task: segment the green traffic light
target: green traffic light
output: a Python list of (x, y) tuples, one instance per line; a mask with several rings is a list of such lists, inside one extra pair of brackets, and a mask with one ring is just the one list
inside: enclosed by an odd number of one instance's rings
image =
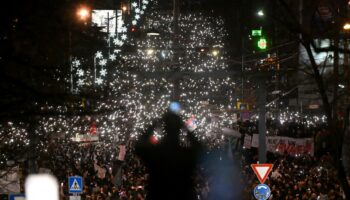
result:
[(266, 50), (267, 48), (267, 40), (264, 38), (260, 38), (257, 43), (258, 48), (261, 50)]
[(262, 36), (262, 30), (252, 30), (252, 36), (256, 37), (257, 36)]

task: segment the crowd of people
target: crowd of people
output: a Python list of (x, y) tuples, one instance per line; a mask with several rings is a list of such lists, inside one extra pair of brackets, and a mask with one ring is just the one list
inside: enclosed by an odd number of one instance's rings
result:
[(52, 161), (51, 162), (41, 163), (43, 167), (50, 169), (51, 173), (57, 177), (61, 184), (60, 191), (60, 195), (62, 199), (69, 199), (68, 177), (77, 175), (82, 176), (84, 185), (83, 188), (82, 199), (91, 200), (103, 200), (108, 199), (112, 200), (135, 199), (145, 199), (145, 187), (147, 179), (147, 174), (144, 167), (139, 159), (132, 152), (132, 142), (118, 147), (128, 149), (124, 160), (118, 160), (118, 148), (114, 148), (110, 146), (106, 146), (96, 143), (92, 143), (90, 144), (82, 144), (58, 145), (54, 147), (56, 152), (60, 152), (57, 160), (49, 159), (43, 159)]
[[(318, 135), (328, 135), (327, 127), (326, 123), (321, 123), (321, 122), (317, 124), (309, 125), (306, 121), (302, 120), (299, 121), (295, 119), (281, 123), (279, 120), (275, 119), (268, 118), (266, 122), (267, 131), (267, 135), (274, 136), (283, 136), (297, 138), (315, 137)], [(244, 134), (253, 134), (258, 133), (258, 121), (248, 121), (239, 123), (240, 132)]]
[[(84, 189), (81, 195), (83, 200), (143, 200), (147, 197), (149, 173), (141, 159), (135, 153), (135, 141), (131, 140), (123, 144), (87, 143), (78, 143), (67, 140), (58, 139), (51, 142), (46, 154), (38, 159), (39, 170), (54, 174), (60, 182), (60, 195), (62, 200), (69, 199), (68, 184), (68, 177), (78, 175), (83, 177)], [(236, 149), (237, 145), (233, 144), (232, 138), (225, 136), (220, 145), (213, 146), (204, 144), (204, 148), (193, 180), (197, 199), (205, 200), (218, 199), (239, 199), (248, 200), (255, 199), (253, 195), (253, 189), (259, 183), (249, 164), (257, 163), (257, 148), (247, 149), (240, 148)], [(273, 170), (266, 182), (270, 186), (272, 193), (272, 199), (344, 199), (344, 195), (337, 177), (337, 173), (332, 163), (332, 158), (327, 151), (317, 156), (303, 155), (298, 157), (268, 153), (268, 162), (274, 164)], [(254, 132), (256, 124), (249, 122), (240, 125), (240, 133), (249, 134)], [(326, 130), (322, 127), (316, 127), (310, 132), (317, 134), (325, 134)], [(283, 128), (287, 132), (294, 129), (288, 126)]]
[[(318, 158), (307, 155), (308, 156), (295, 157), (284, 155), (269, 154), (268, 162), (274, 164), (273, 170), (265, 184), (269, 185), (272, 192), (271, 199), (306, 200), (337, 200), (346, 199), (337, 178), (337, 173), (332, 162), (331, 156), (326, 154)], [(257, 179), (250, 168), (248, 164), (244, 165), (243, 175), (247, 181), (247, 186), (244, 192), (245, 196), (243, 199), (255, 199), (251, 197), (253, 189), (258, 183)]]
[[(314, 148), (316, 156), (322, 155), (326, 153), (330, 147), (329, 143), (331, 135), (327, 128), (326, 123), (320, 123), (311, 125), (307, 125), (306, 121), (298, 121), (294, 119), (286, 122), (282, 124), (279, 120), (268, 119), (266, 124), (267, 130), (267, 136), (283, 136), (293, 138), (312, 138), (314, 141)], [(246, 121), (239, 124), (239, 130), (242, 134), (242, 140), (245, 135), (249, 135), (258, 134), (258, 121)]]

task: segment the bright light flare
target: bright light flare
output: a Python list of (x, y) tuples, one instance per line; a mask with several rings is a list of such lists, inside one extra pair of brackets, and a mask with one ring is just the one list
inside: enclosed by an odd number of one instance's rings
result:
[(26, 199), (29, 200), (59, 200), (59, 186), (56, 178), (51, 175), (47, 174), (40, 174), (38, 175), (30, 175), (27, 179), (25, 183)]
[(212, 55), (216, 57), (217, 56), (219, 55), (219, 51), (217, 50), (213, 50), (212, 53)]
[(263, 17), (264, 15), (264, 11), (263, 10), (259, 10), (257, 13), (257, 14), (259, 17)]
[(150, 48), (151, 49), (147, 49), (146, 52), (148, 56), (152, 56), (155, 52), (155, 50)]
[(173, 112), (178, 114), (181, 110), (181, 106), (180, 103), (176, 102), (172, 102), (169, 107), (169, 109)]
[(125, 6), (122, 7), (123, 12), (126, 12), (127, 11), (127, 7)]
[(80, 7), (77, 12), (77, 15), (79, 19), (84, 21), (88, 19), (90, 16), (90, 9), (86, 7)]
[(345, 25), (344, 23), (343, 29), (349, 31), (350, 29), (350, 23), (346, 23)]

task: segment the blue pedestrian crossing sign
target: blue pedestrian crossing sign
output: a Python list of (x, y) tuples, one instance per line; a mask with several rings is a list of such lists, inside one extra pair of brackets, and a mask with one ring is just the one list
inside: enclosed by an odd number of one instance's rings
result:
[(69, 177), (68, 181), (68, 185), (69, 193), (82, 193), (83, 191), (83, 182), (82, 177), (78, 176), (73, 176)]

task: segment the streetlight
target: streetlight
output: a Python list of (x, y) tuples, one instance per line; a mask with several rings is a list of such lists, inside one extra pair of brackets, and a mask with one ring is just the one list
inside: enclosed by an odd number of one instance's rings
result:
[(212, 55), (215, 57), (219, 55), (219, 50), (215, 49), (212, 51)]
[(263, 10), (259, 10), (257, 13), (257, 14), (259, 17), (263, 17), (264, 15), (264, 11)]
[(122, 6), (122, 11), (125, 12), (127, 11), (127, 6), (123, 5), (125, 6)]
[(350, 29), (350, 23), (345, 23), (343, 27), (344, 30), (349, 31)]
[(90, 9), (88, 7), (84, 6), (83, 6), (79, 8), (78, 7), (77, 14), (78, 18), (83, 21), (87, 20), (90, 16)]
[[(71, 77), (71, 88), (70, 88), (72, 93), (74, 93), (73, 73), (72, 54), (72, 33), (71, 31), (72, 21), (69, 26), (69, 34), (68, 38), (69, 42), (69, 54), (68, 52), (69, 58), (70, 67)], [(90, 16), (90, 11), (91, 11), (89, 7), (85, 6), (81, 6), (76, 10), (76, 14), (79, 20), (84, 22), (85, 26), (87, 24), (87, 20)]]
[(146, 50), (146, 53), (148, 56), (152, 56), (155, 52), (155, 50), (151, 48), (150, 48)]

